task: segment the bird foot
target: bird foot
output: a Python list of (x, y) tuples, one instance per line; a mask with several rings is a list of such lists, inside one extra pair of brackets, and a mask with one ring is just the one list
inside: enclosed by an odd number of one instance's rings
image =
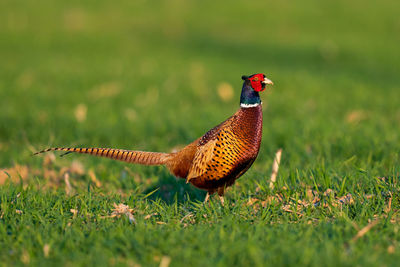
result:
[[(203, 203), (205, 204), (208, 203), (209, 200), (211, 195), (209, 194), (211, 193), (207, 193)], [(220, 201), (222, 206), (224, 206), (224, 198), (223, 196), (219, 196)]]
[(220, 201), (222, 206), (224, 206), (224, 197), (223, 196), (219, 196)]
[(207, 192), (205, 199), (203, 203), (206, 204), (209, 200), (210, 196), (211, 195)]

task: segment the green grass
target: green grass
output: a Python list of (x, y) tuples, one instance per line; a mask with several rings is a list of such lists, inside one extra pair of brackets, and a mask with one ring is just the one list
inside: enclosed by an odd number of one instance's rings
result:
[[(399, 211), (400, 206), (399, 175), (400, 75), (400, 34), (399, 3), (395, 1), (265, 1), (220, 3), (215, 1), (121, 1), (117, 3), (102, 1), (5, 1), (0, 2), (0, 169), (0, 265), (128, 265), (157, 266), (168, 258), (171, 266), (293, 265), (396, 266), (400, 259)], [(224, 208), (214, 198), (209, 205), (202, 205), (205, 193), (171, 176), (164, 168), (129, 165), (104, 159), (73, 155), (45, 163), (45, 156), (32, 157), (32, 152), (51, 146), (96, 146), (158, 151), (168, 151), (189, 143), (236, 111), (241, 87), (241, 75), (262, 72), (275, 82), (273, 89), (263, 94), (264, 110), (263, 140), (259, 156), (252, 168), (227, 192)], [(114, 203), (125, 203), (134, 210), (135, 225), (125, 217), (109, 218)], [(278, 148), (284, 149), (275, 190), (268, 187), (273, 158)], [(234, 87), (234, 98), (224, 101), (219, 97), (217, 87), (224, 82)], [(364, 236), (353, 240), (359, 230), (375, 220), (379, 220)], [(63, 172), (70, 169), (71, 192), (66, 193)], [(88, 109), (80, 122), (75, 114), (79, 105)], [(351, 203), (340, 203), (338, 199), (349, 194), (353, 197)], [(310, 191), (319, 198), (311, 206)], [(101, 185), (91, 179), (92, 171)], [(324, 193), (329, 189), (333, 190), (333, 195)], [(75, 217), (70, 209), (79, 211)]]

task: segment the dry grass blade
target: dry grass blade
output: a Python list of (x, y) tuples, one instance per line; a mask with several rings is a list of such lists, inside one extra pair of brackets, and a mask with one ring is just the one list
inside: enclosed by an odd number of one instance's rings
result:
[(73, 215), (73, 218), (77, 218), (76, 217), (78, 213), (78, 210), (74, 209), (70, 209), (70, 211)]
[(281, 159), (282, 149), (279, 149), (276, 153), (275, 158), (273, 164), (272, 170), (269, 187), (272, 189), (274, 188), (274, 184), (276, 181), (276, 179), (278, 172)]
[(379, 221), (379, 219), (375, 219), (377, 220), (374, 220), (368, 224), (368, 225), (364, 227), (353, 237), (351, 241), (354, 242), (363, 236), (373, 228)]
[(46, 153), (43, 159), (43, 166), (51, 166), (56, 160), (55, 154), (53, 153), (48, 153), (47, 155)]
[(30, 256), (28, 251), (24, 249), (22, 253), (20, 258), (21, 262), (25, 264), (25, 265), (29, 265), (30, 261)]
[(151, 213), (153, 214), (149, 214), (144, 217), (145, 220), (147, 220), (154, 216), (158, 215), (158, 213)]
[(158, 266), (163, 267), (168, 267), (170, 265), (171, 259), (169, 256), (164, 256), (161, 258), (160, 265)]
[(74, 113), (75, 117), (78, 122), (84, 122), (86, 120), (87, 114), (87, 109), (88, 109), (86, 105), (82, 103), (75, 108), (75, 109)]
[(136, 223), (136, 221), (133, 215), (133, 209), (132, 209), (127, 205), (121, 203), (117, 205), (118, 204), (114, 203), (114, 208), (112, 213), (109, 217), (113, 218), (114, 217), (119, 217), (122, 215), (126, 215), (131, 223), (137, 224)]
[(220, 84), (219, 84), (217, 89), (218, 93), (219, 96), (222, 101), (226, 102), (230, 101), (233, 97), (234, 95), (234, 91), (233, 86), (228, 83), (224, 82)]
[(183, 217), (180, 221), (180, 223), (181, 223), (187, 219), (189, 219), (194, 216), (192, 213), (189, 213)]
[(354, 204), (354, 200), (353, 197), (349, 192), (348, 194), (337, 199), (337, 203), (340, 204), (344, 204), (349, 205)]
[(102, 183), (97, 179), (96, 175), (93, 170), (89, 170), (88, 174), (91, 180), (96, 186), (97, 187), (101, 187), (102, 185)]
[(8, 179), (15, 183), (19, 183), (21, 180), (22, 182), (27, 180), (29, 176), (29, 170), (27, 166), (23, 165), (16, 164), (14, 167), (5, 169), (0, 169), (0, 185), (4, 184)]
[(50, 251), (50, 246), (49, 244), (45, 244), (43, 247), (43, 253), (45, 258), (48, 258)]
[(392, 196), (391, 196), (388, 201), (388, 205), (384, 208), (384, 212), (387, 213), (389, 213), (392, 209)]
[(70, 195), (72, 191), (72, 187), (69, 180), (69, 174), (67, 171), (64, 175), (65, 186), (65, 190), (67, 195)]

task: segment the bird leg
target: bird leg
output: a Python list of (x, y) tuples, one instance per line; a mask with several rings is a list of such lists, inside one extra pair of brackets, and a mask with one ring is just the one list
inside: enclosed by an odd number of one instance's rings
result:
[(204, 202), (203, 201), (204, 204), (208, 202), (210, 198), (215, 192), (215, 190), (211, 190), (207, 192)]
[(210, 195), (208, 191), (207, 193), (203, 203), (206, 204), (208, 201), (210, 197)]
[(225, 186), (220, 187), (218, 189), (218, 193), (220, 201), (222, 206), (224, 206), (224, 196)]
[(220, 201), (222, 206), (224, 206), (224, 196), (219, 196)]
[[(222, 206), (224, 206), (224, 198), (223, 194), (224, 196), (225, 187), (222, 187), (218, 188), (218, 193), (220, 201)], [(205, 198), (203, 203), (205, 204), (206, 203), (209, 201), (210, 197), (211, 196), (216, 192), (214, 191), (208, 191)]]

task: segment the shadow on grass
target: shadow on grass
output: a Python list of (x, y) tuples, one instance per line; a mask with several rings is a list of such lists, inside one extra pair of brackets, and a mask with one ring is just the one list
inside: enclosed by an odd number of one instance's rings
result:
[(174, 176), (167, 174), (162, 174), (159, 178), (157, 182), (147, 188), (144, 192), (144, 194), (148, 194), (154, 191), (156, 191), (147, 198), (154, 200), (161, 199), (167, 203), (167, 204), (171, 204), (176, 202), (181, 203), (188, 201), (203, 201), (207, 192), (196, 188), (190, 184), (187, 184), (184, 179), (176, 178)]

